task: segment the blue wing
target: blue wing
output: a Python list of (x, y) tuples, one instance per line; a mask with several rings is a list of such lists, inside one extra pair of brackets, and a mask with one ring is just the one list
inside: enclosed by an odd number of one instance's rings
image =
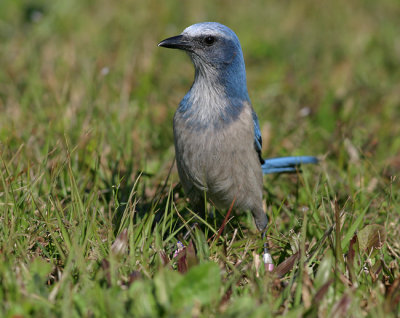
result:
[(252, 114), (254, 126), (254, 133), (255, 137), (254, 142), (255, 149), (257, 152), (262, 168), (263, 174), (279, 173), (292, 172), (296, 172), (301, 164), (314, 164), (318, 163), (318, 159), (313, 156), (306, 156), (284, 157), (267, 159), (263, 159), (261, 154), (262, 148), (262, 139), (259, 124), (258, 118), (254, 110)]
[(262, 148), (262, 141), (261, 132), (260, 130), (258, 118), (255, 112), (253, 110), (252, 114), (254, 126), (254, 133), (255, 137), (254, 142), (255, 150), (257, 151), (261, 165), (265, 164), (264, 163), (264, 159), (263, 159), (261, 154)]

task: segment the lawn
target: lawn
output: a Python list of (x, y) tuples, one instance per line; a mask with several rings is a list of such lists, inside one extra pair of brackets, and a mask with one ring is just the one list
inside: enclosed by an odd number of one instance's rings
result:
[[(399, 317), (400, 311), (400, 5), (397, 0), (367, 1), (238, 1), (84, 0), (55, 1), (1, 0), (0, 9), (0, 317), (317, 317)], [(317, 155), (322, 160), (318, 166), (304, 166), (302, 174), (264, 176), (266, 210), (270, 218), (268, 240), (276, 267), (275, 273), (266, 273), (260, 259), (263, 243), (249, 213), (231, 216), (223, 227), (225, 213), (209, 205), (210, 213), (205, 219), (197, 219), (180, 186), (174, 162), (172, 118), (178, 104), (193, 81), (193, 67), (185, 53), (157, 48), (158, 41), (178, 34), (186, 27), (199, 21), (219, 21), (233, 29), (241, 41), (246, 63), (249, 94), (260, 121), (264, 156)]]

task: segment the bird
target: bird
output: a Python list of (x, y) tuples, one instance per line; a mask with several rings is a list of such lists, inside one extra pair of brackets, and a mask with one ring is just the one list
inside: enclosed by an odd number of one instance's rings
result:
[[(197, 213), (205, 213), (205, 201), (210, 201), (219, 209), (226, 210), (232, 206), (236, 211), (251, 211), (256, 227), (262, 234), (264, 240), (269, 219), (263, 208), (263, 174), (291, 172), (296, 172), (301, 164), (317, 163), (318, 159), (313, 156), (303, 156), (262, 159), (262, 138), (258, 118), (252, 106), (248, 93), (244, 58), (238, 37), (230, 28), (217, 22), (200, 22), (187, 27), (182, 33), (159, 42), (158, 47), (182, 50), (189, 55), (194, 65), (195, 71), (193, 84), (181, 101), (175, 113), (173, 121), (173, 129), (176, 161), (179, 177), (185, 193)], [(272, 265), (272, 259), (265, 242), (264, 247), (264, 262)]]

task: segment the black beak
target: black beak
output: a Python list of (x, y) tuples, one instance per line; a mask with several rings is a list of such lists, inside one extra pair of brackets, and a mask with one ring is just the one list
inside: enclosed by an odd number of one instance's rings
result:
[(192, 46), (192, 44), (189, 40), (188, 38), (183, 35), (179, 35), (177, 36), (171, 37), (164, 40), (159, 43), (158, 46), (168, 48), (186, 50), (190, 50)]

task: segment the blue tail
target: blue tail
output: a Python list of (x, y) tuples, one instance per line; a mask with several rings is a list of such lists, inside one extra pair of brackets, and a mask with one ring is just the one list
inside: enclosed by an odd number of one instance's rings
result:
[(296, 172), (301, 164), (314, 164), (318, 163), (318, 159), (313, 156), (298, 156), (294, 157), (285, 157), (266, 159), (264, 160), (264, 164), (262, 164), (262, 168), (263, 174), (281, 173), (288, 172)]

